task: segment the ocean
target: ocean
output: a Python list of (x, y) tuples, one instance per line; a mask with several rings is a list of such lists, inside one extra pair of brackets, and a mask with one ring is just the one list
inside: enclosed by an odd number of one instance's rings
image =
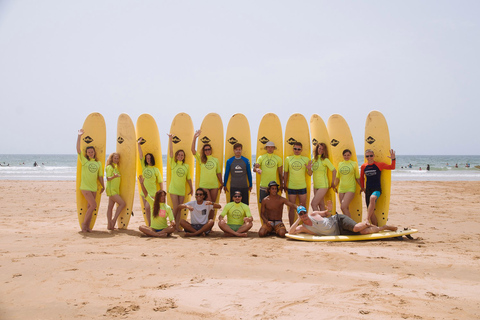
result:
[[(475, 168), (475, 166), (480, 166), (480, 155), (473, 156), (467, 155), (460, 156), (446, 155), (401, 155), (397, 154), (397, 169), (392, 172), (392, 180), (401, 181), (480, 181), (480, 169)], [(22, 155), (9, 154), (7, 155), (0, 155), (0, 180), (76, 180), (76, 155), (57, 155), (35, 154)], [(359, 164), (363, 163), (363, 156), (358, 157)], [(166, 155), (163, 155), (163, 163), (166, 164)], [(428, 163), (430, 166), (430, 171), (425, 170)], [(468, 169), (466, 166), (467, 163), (471, 165)], [(164, 177), (165, 175), (166, 167), (164, 167)], [(34, 166), (35, 161), (39, 166)], [(254, 163), (255, 155), (252, 160)]]

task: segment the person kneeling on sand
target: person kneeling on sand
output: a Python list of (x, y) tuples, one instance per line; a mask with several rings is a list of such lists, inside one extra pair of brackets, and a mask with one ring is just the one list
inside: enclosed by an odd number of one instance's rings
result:
[(206, 201), (208, 195), (207, 191), (202, 188), (198, 188), (195, 193), (195, 200), (182, 204), (178, 205), (178, 210), (189, 209), (191, 218), (191, 223), (183, 219), (180, 220), (180, 225), (184, 228), (186, 237), (191, 236), (207, 235), (211, 230), (214, 224), (213, 216), (215, 212), (211, 209), (220, 209), (222, 205), (214, 203), (210, 201)]
[[(153, 198), (147, 191), (144, 184), (144, 179), (141, 174), (138, 178), (145, 198), (149, 203), (149, 207), (153, 209), (146, 213), (151, 215), (150, 220), (150, 226), (141, 225), (139, 228), (140, 231), (149, 236), (158, 237), (166, 237), (175, 231), (175, 225), (174, 216), (171, 207), (165, 203), (166, 197), (166, 193), (164, 190), (160, 190), (155, 193)], [(167, 224), (167, 215), (170, 222), (170, 225)]]
[[(352, 235), (369, 234), (387, 230), (396, 231), (397, 227), (390, 226), (386, 225), (381, 227), (374, 226), (366, 221), (357, 224), (354, 220), (347, 216), (342, 214), (331, 215), (331, 211), (333, 207), (332, 202), (328, 200), (327, 205), (327, 210), (323, 211), (315, 211), (309, 214), (307, 214), (305, 206), (297, 206), (297, 213), (299, 217), (289, 230), (289, 234), (293, 234), (304, 233), (321, 236)], [(299, 225), (300, 221), (302, 221), (304, 225)]]
[(289, 201), (285, 198), (278, 194), (278, 188), (279, 186), (276, 181), (272, 181), (268, 183), (267, 193), (269, 194), (261, 201), (261, 210), (260, 217), (263, 222), (263, 224), (259, 231), (259, 237), (265, 237), (271, 234), (275, 234), (280, 237), (284, 238), (286, 233), (286, 229), (283, 223), (282, 218), (284, 205), (287, 205), (291, 208), (295, 209), (297, 208), (296, 204)]
[[(252, 222), (253, 220), (249, 207), (245, 204), (241, 202), (242, 198), (242, 193), (239, 191), (235, 191), (233, 198), (233, 202), (228, 203), (224, 208), (219, 218), (218, 227), (223, 231), (225, 236), (230, 236), (247, 237), (247, 231), (252, 228), (253, 224)], [(227, 215), (227, 223), (223, 218)]]

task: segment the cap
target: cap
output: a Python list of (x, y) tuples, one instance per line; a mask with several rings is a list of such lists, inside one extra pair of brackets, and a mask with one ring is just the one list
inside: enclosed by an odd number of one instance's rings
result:
[(265, 146), (265, 150), (267, 147), (275, 147), (273, 148), (277, 149), (273, 141), (268, 141)]
[(307, 211), (305, 207), (303, 206), (298, 206), (297, 209), (297, 214), (301, 212), (305, 212)]
[(271, 181), (268, 183), (268, 187), (275, 186), (277, 186), (278, 188), (279, 184), (275, 181)]

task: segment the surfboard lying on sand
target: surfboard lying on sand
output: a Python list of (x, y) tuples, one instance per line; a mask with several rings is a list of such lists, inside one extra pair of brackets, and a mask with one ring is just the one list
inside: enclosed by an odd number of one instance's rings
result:
[(328, 236), (317, 236), (303, 233), (294, 235), (287, 233), (285, 237), (296, 240), (314, 242), (322, 242), (328, 241), (332, 242), (347, 241), (352, 241), (375, 240), (380, 239), (393, 238), (405, 236), (419, 232), (415, 229), (411, 229), (401, 230), (400, 229), (396, 231), (384, 231), (377, 233), (370, 234), (364, 235), (350, 235)]

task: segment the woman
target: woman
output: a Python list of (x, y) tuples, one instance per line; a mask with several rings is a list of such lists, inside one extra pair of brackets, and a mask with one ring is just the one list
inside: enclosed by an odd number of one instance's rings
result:
[(218, 193), (223, 187), (222, 174), (222, 168), (219, 163), (218, 159), (212, 156), (212, 146), (209, 144), (204, 144), (202, 148), (201, 153), (197, 153), (195, 145), (196, 145), (196, 139), (201, 135), (201, 130), (197, 130), (194, 135), (191, 148), (192, 154), (195, 156), (197, 163), (200, 163), (200, 176), (199, 187), (205, 189), (208, 195), (208, 201), (215, 202), (217, 198)]
[[(329, 188), (335, 188), (336, 172), (335, 168), (328, 158), (328, 153), (327, 146), (323, 143), (318, 143), (314, 151), (314, 158), (312, 166), (313, 173), (314, 189), (314, 196), (311, 203), (312, 210), (317, 211), (325, 211), (325, 203), (324, 198)], [(327, 174), (327, 167), (332, 173), (332, 181), (330, 185)]]
[(338, 190), (340, 203), (341, 203), (341, 210), (346, 216), (351, 217), (349, 209), (349, 205), (353, 199), (355, 195), (356, 183), (361, 187), (360, 179), (359, 170), (357, 162), (351, 161), (351, 152), (349, 149), (345, 149), (342, 154), (343, 154), (344, 161), (339, 163), (338, 170), (338, 176), (335, 181), (335, 186), (339, 186)]
[(95, 148), (92, 146), (88, 146), (85, 151), (85, 156), (81, 152), (80, 143), (81, 137), (84, 133), (83, 129), (78, 130), (77, 147), (76, 145), (78, 157), (82, 165), (80, 189), (83, 195), (88, 202), (84, 220), (82, 224), (82, 232), (91, 232), (90, 225), (92, 214), (97, 208), (96, 200), (97, 186), (97, 180), (99, 181), (102, 187), (99, 193), (102, 193), (105, 188), (103, 178), (103, 169), (101, 163), (96, 158)]
[(189, 195), (193, 194), (193, 190), (189, 166), (188, 164), (185, 164), (185, 152), (181, 149), (176, 151), (174, 157), (173, 148), (173, 134), (167, 134), (169, 137), (169, 152), (171, 173), (170, 177), (172, 178), (168, 182), (168, 192), (170, 196), (172, 203), (172, 207), (174, 214), (175, 221), (177, 226), (177, 231), (179, 231), (180, 222), (181, 218), (181, 211), (177, 209), (179, 204), (183, 204), (186, 193), (185, 183), (188, 182), (190, 188)]
[[(154, 193), (154, 197), (148, 192), (144, 184), (145, 179), (141, 175), (138, 177), (143, 193), (150, 205), (149, 207), (153, 207), (153, 211), (149, 211), (146, 213), (150, 216), (149, 220), (150, 222), (148, 227), (143, 225), (139, 226), (139, 230), (145, 234), (149, 236), (158, 237), (166, 237), (175, 231), (175, 223), (173, 213), (171, 207), (165, 203), (166, 199), (166, 193), (164, 190), (160, 190)], [(167, 215), (170, 222), (170, 225), (167, 224)]]
[[(139, 156), (140, 160), (142, 169), (142, 175), (144, 179), (145, 187), (148, 192), (148, 194), (153, 195), (159, 190), (163, 190), (163, 181), (159, 169), (155, 167), (155, 159), (152, 153), (147, 153), (144, 159), (143, 152), (141, 147), (141, 143), (143, 140), (142, 136), (137, 140)], [(145, 212), (148, 224), (150, 226), (150, 214), (151, 210), (149, 202), (146, 199), (146, 195), (142, 189), (141, 196), (145, 208)]]
[[(107, 211), (107, 230), (113, 230), (120, 214), (126, 205), (125, 201), (121, 198), (120, 193), (120, 173), (118, 167), (120, 156), (118, 153), (111, 153), (107, 159), (106, 174), (107, 183), (106, 192), (109, 199)], [(115, 203), (117, 203), (117, 207), (114, 218), (112, 220), (112, 213)]]

